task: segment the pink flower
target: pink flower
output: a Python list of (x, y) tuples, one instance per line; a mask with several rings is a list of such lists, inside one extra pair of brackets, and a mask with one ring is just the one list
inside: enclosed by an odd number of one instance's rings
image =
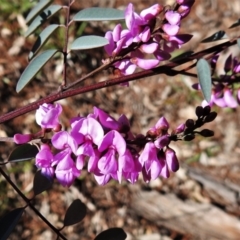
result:
[(44, 104), (40, 106), (38, 110), (36, 112), (36, 120), (37, 124), (41, 126), (43, 128), (56, 128), (58, 127), (60, 123), (58, 118), (62, 111), (62, 109), (61, 105), (57, 103), (56, 105), (44, 103)]
[(71, 152), (70, 148), (66, 148), (66, 149), (55, 155), (54, 158), (53, 162), (57, 163), (56, 169), (55, 172), (56, 177), (61, 184), (68, 187), (71, 186), (75, 179), (80, 175), (80, 171), (77, 169), (75, 164), (71, 156)]
[(41, 169), (42, 174), (48, 177), (51, 177), (51, 179), (54, 175), (54, 169), (52, 166), (53, 159), (53, 155), (49, 146), (50, 145), (44, 144), (42, 145), (40, 150), (36, 156), (35, 160), (35, 164), (38, 168), (42, 168)]
[(95, 170), (94, 171), (95, 178), (99, 184), (103, 185), (107, 183), (111, 178), (111, 177), (116, 178), (117, 178), (118, 165), (118, 161), (122, 160), (121, 156), (123, 156), (126, 150), (126, 143), (120, 133), (114, 130), (111, 130), (111, 131), (107, 133), (99, 144), (98, 147), (99, 152), (102, 153), (100, 159), (95, 159), (96, 162), (91, 164), (97, 166)]

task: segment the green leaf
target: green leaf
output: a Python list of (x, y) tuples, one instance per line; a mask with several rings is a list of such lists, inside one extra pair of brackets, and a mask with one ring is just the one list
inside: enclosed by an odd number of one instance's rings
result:
[(37, 153), (39, 152), (38, 148), (34, 145), (26, 144), (22, 144), (24, 145), (19, 146), (13, 150), (9, 156), (8, 161), (14, 162), (30, 160), (36, 157)]
[(44, 0), (40, 1), (38, 4), (37, 3), (34, 7), (29, 13), (27, 17), (26, 18), (26, 22), (27, 24), (33, 20), (35, 16), (43, 10), (48, 6), (49, 6), (52, 1), (53, 0)]
[(43, 52), (39, 55), (33, 59), (24, 71), (19, 79), (16, 87), (16, 91), (19, 92), (31, 81), (34, 77), (42, 68), (53, 56), (58, 50), (56, 49), (52, 49)]
[(93, 35), (89, 35), (87, 36), (83, 36), (78, 38), (72, 43), (71, 50), (75, 50), (90, 49), (104, 46), (108, 44), (109, 43), (107, 39), (103, 37)]
[(229, 28), (230, 29), (236, 27), (240, 25), (240, 19), (238, 19), (237, 22), (233, 23)]
[(59, 5), (51, 5), (38, 15), (33, 21), (30, 25), (28, 29), (25, 34), (25, 37), (27, 37), (31, 34), (40, 26), (55, 14), (63, 7)]
[(200, 85), (205, 99), (207, 102), (210, 102), (211, 96), (211, 86), (212, 88), (211, 72), (210, 67), (208, 63), (205, 59), (200, 59), (197, 63), (197, 73), (199, 80)]
[(85, 204), (83, 204), (79, 199), (75, 199), (77, 200), (74, 200), (67, 210), (65, 215), (64, 222), (64, 226), (69, 226), (77, 223), (81, 221), (86, 215), (86, 208)]
[(215, 33), (209, 37), (201, 41), (201, 43), (202, 43), (217, 41), (222, 39), (226, 39), (227, 37), (226, 33), (224, 32), (226, 31), (219, 31)]
[(17, 224), (21, 217), (23, 213), (25, 208), (18, 208), (8, 213), (0, 219), (0, 238), (1, 240), (5, 240), (8, 239), (9, 236)]
[(188, 51), (184, 52), (175, 57), (170, 60), (170, 61), (175, 62), (173, 61), (178, 61), (189, 57), (190, 56), (195, 52), (192, 51)]
[(59, 26), (58, 24), (53, 24), (51, 25), (50, 25), (41, 32), (36, 41), (30, 53), (29, 54), (29, 60), (35, 56), (43, 46), (49, 38), (51, 35)]
[(73, 21), (97, 21), (114, 20), (120, 20), (125, 19), (124, 15), (124, 11), (116, 9), (110, 8), (102, 8), (95, 7), (91, 8), (87, 8), (80, 11), (73, 17)]
[(35, 196), (51, 188), (53, 182), (52, 179), (48, 178), (48, 177), (43, 175), (41, 172), (42, 171), (38, 171), (35, 175), (33, 183), (33, 188), (34, 194)]
[(109, 229), (108, 229), (104, 231), (97, 235), (95, 239), (93, 240), (113, 240), (111, 239), (118, 240), (125, 240), (127, 237), (127, 235), (122, 228), (111, 228)]

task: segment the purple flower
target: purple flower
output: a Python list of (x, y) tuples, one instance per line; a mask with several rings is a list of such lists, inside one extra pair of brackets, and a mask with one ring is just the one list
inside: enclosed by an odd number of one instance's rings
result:
[(62, 109), (61, 105), (57, 103), (56, 105), (44, 103), (44, 104), (40, 106), (38, 110), (36, 112), (36, 120), (37, 124), (41, 126), (43, 128), (56, 128), (60, 125), (59, 120), (58, 118), (62, 111)]
[(122, 176), (124, 176), (124, 178), (132, 183), (134, 183), (137, 181), (140, 171), (141, 173), (142, 167), (142, 166), (138, 158), (139, 157), (137, 154), (133, 154), (127, 149), (125, 153), (121, 156), (119, 157), (118, 166), (117, 176), (117, 180), (121, 183)]
[(72, 149), (70, 150), (74, 153), (76, 153), (77, 147), (77, 142), (75, 140), (68, 132), (64, 131), (61, 131), (52, 136), (52, 140), (51, 140), (53, 145), (56, 149), (63, 150), (67, 148)]
[(226, 88), (228, 89), (225, 89), (223, 97), (225, 102), (226, 102), (226, 105), (231, 108), (235, 108), (239, 105), (238, 104), (231, 91), (229, 90), (231, 89)]
[(159, 149), (163, 149), (165, 147), (169, 145), (170, 141), (170, 139), (168, 135), (164, 135), (160, 137), (155, 140), (154, 143), (155, 147)]
[(55, 172), (56, 177), (60, 183), (64, 186), (65, 186), (69, 187), (80, 174), (80, 171), (77, 169), (75, 164), (71, 156), (72, 153), (70, 148), (66, 148), (66, 149), (60, 152), (54, 156), (53, 161), (53, 165), (57, 164)]
[(176, 154), (174, 150), (170, 148), (168, 148), (165, 152), (165, 156), (167, 165), (169, 169), (173, 172), (176, 172), (179, 168), (179, 164)]
[(171, 11), (167, 11), (165, 14), (165, 16), (168, 22), (172, 25), (177, 25), (179, 24), (181, 19), (181, 15), (177, 12), (170, 10)]
[(112, 177), (116, 177), (118, 168), (118, 163), (122, 158), (119, 157), (123, 156), (126, 150), (126, 143), (120, 133), (114, 130), (112, 130), (106, 134), (101, 141), (98, 146), (98, 149), (101, 155), (100, 159), (95, 159), (96, 163), (90, 163), (93, 165), (97, 164), (97, 166), (95, 170), (94, 171), (95, 177), (98, 182), (98, 183), (102, 185), (108, 183), (105, 181), (109, 181)]
[(76, 152), (77, 157), (76, 161), (76, 165), (78, 169), (82, 169), (84, 162), (85, 157), (92, 157), (94, 158), (96, 153), (96, 149), (94, 149), (94, 145), (97, 146), (102, 139), (104, 135), (103, 129), (99, 122), (93, 118), (92, 117), (88, 117), (88, 118), (81, 119), (78, 123), (75, 124), (71, 132), (71, 136), (73, 137), (80, 146), (78, 148)]
[(91, 114), (90, 117), (92, 117), (98, 120), (103, 127), (107, 129), (116, 130), (119, 128), (119, 123), (113, 118), (111, 116), (101, 109), (96, 107), (94, 107), (94, 114)]
[(42, 145), (40, 150), (36, 156), (35, 161), (35, 165), (39, 168), (41, 168), (41, 171), (45, 176), (50, 177), (52, 178), (54, 175), (54, 168), (52, 166), (53, 159), (53, 155), (49, 146), (50, 145), (44, 144)]
[(139, 161), (143, 167), (142, 173), (143, 173), (144, 179), (147, 183), (148, 182), (157, 178), (160, 174), (165, 163), (160, 159), (158, 157), (158, 150), (152, 142), (148, 142), (145, 146), (142, 152), (139, 157)]

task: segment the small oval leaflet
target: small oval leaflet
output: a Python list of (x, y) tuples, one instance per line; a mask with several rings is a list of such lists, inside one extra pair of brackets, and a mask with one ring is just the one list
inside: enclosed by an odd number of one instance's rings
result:
[(8, 239), (9, 236), (12, 232), (15, 227), (19, 221), (23, 213), (25, 208), (17, 208), (6, 214), (5, 216), (1, 217), (0, 222), (0, 239), (3, 240)]
[(234, 28), (240, 25), (240, 19), (239, 19), (229, 27), (229, 29)]
[(42, 68), (53, 56), (58, 50), (56, 49), (51, 49), (53, 50), (48, 50), (44, 52), (43, 52), (32, 60), (22, 74), (17, 84), (16, 89), (17, 92), (20, 92), (34, 77)]
[(52, 1), (53, 0), (43, 0), (41, 1), (32, 8), (32, 10), (31, 10), (26, 18), (26, 22), (27, 24), (33, 20), (36, 15), (47, 7)]
[(108, 229), (104, 231), (97, 235), (97, 237), (93, 240), (114, 240), (112, 239), (117, 240), (125, 240), (127, 237), (127, 235), (122, 228), (111, 228), (109, 229)]
[(110, 8), (102, 8), (95, 7), (91, 8), (87, 8), (80, 11), (74, 16), (73, 21), (97, 21), (114, 20), (122, 20), (125, 18), (124, 15), (124, 11), (116, 9)]
[(224, 33), (226, 32), (221, 30), (215, 33), (209, 37), (201, 41), (201, 43), (211, 42), (216, 41), (223, 39), (226, 39), (227, 37), (226, 33)]
[(30, 25), (28, 29), (25, 34), (25, 37), (27, 37), (31, 34), (40, 26), (55, 14), (61, 9), (62, 9), (62, 6), (58, 5), (51, 5), (38, 15), (33, 21)]
[(34, 194), (35, 196), (51, 188), (53, 182), (52, 179), (49, 178), (45, 176), (40, 172), (42, 171), (37, 171), (34, 178), (33, 184), (33, 188)]
[(33, 47), (30, 53), (29, 54), (29, 60), (35, 56), (37, 54), (47, 41), (51, 35), (59, 26), (58, 24), (52, 24), (47, 27), (41, 32), (33, 46)]
[(83, 204), (79, 199), (75, 199), (77, 200), (74, 200), (67, 210), (65, 215), (64, 222), (64, 226), (69, 226), (77, 223), (81, 221), (86, 215), (86, 208), (85, 204)]
[(109, 43), (107, 39), (103, 37), (93, 35), (89, 35), (87, 36), (83, 36), (78, 38), (72, 43), (71, 50), (79, 50), (90, 49), (104, 46), (108, 44)]
[(211, 77), (211, 72), (210, 67), (208, 63), (205, 59), (200, 59), (197, 63), (197, 76), (198, 74), (199, 81), (204, 97), (207, 102), (210, 102), (211, 98), (211, 88), (212, 84)]
[(9, 156), (8, 161), (15, 162), (30, 160), (34, 158), (38, 152), (38, 148), (34, 145), (28, 144), (24, 144), (17, 147), (11, 152)]

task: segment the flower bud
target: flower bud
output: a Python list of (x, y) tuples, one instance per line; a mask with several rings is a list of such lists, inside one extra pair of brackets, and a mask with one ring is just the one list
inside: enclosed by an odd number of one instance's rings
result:
[(198, 118), (202, 116), (203, 114), (203, 107), (201, 106), (197, 106), (195, 112)]
[(158, 139), (154, 141), (154, 144), (156, 148), (161, 149), (169, 145), (170, 141), (170, 139), (168, 135), (165, 135), (158, 138)]
[(206, 123), (207, 122), (211, 122), (217, 117), (217, 113), (215, 112), (210, 112), (208, 116), (205, 117), (204, 122)]
[(185, 124), (186, 124), (186, 127), (189, 128), (193, 128), (195, 123), (194, 124), (194, 120), (192, 119), (188, 119)]
[(185, 141), (192, 141), (195, 137), (195, 135), (193, 134), (189, 134), (183, 137), (184, 142)]
[(169, 169), (173, 172), (176, 172), (179, 168), (179, 164), (176, 154), (174, 150), (170, 148), (168, 148), (165, 152), (165, 156), (167, 165)]
[(203, 110), (203, 115), (207, 116), (211, 111), (211, 107), (208, 105), (204, 107)]
[(15, 134), (14, 137), (14, 142), (17, 144), (22, 144), (27, 143), (33, 139), (33, 138), (32, 134)]
[(203, 136), (204, 137), (210, 137), (214, 136), (214, 132), (211, 130), (207, 129), (203, 129), (199, 134)]

